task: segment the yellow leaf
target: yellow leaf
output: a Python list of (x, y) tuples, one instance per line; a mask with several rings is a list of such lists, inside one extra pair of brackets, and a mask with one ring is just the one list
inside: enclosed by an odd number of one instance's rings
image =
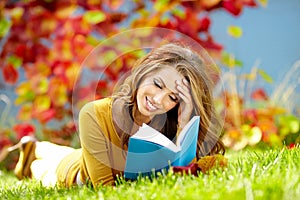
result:
[(211, 7), (215, 6), (221, 2), (221, 0), (201, 0), (201, 4), (207, 8), (213, 8)]
[(75, 4), (71, 4), (68, 6), (60, 8), (57, 12), (56, 10), (56, 16), (60, 18), (67, 18), (77, 9), (77, 5)]
[(73, 64), (67, 68), (66, 72), (66, 76), (69, 82), (68, 83), (69, 87), (72, 88), (76, 80), (78, 75), (79, 75), (80, 71), (80, 66), (77, 64), (75, 63)]
[[(174, 8), (176, 9), (172, 10), (172, 13), (176, 16), (177, 16), (182, 19), (185, 19), (186, 15), (186, 13), (184, 12), (185, 11), (179, 8)], [(167, 18), (168, 20), (170, 19), (168, 18)]]
[(52, 18), (48, 19), (44, 19), (41, 23), (40, 28), (41, 32), (50, 32), (54, 31), (54, 30), (57, 26), (57, 21), (55, 19), (51, 19)]
[(33, 79), (34, 91), (38, 94), (44, 94), (48, 91), (49, 85), (48, 79), (44, 77), (40, 77), (42, 78), (37, 78)]
[(30, 91), (32, 89), (31, 86), (30, 82), (24, 82), (20, 83), (18, 87), (17, 87), (15, 92), (16, 92), (17, 95), (21, 96), (27, 93), (27, 91)]
[(67, 101), (68, 100), (67, 95), (67, 89), (65, 85), (61, 83), (55, 83), (50, 86), (52, 87), (51, 90), (50, 89), (49, 94), (54, 105), (59, 106), (63, 106)]
[(153, 6), (154, 10), (158, 12), (159, 13), (165, 13), (174, 9), (174, 7), (178, 5), (180, 1), (174, 0), (159, 0), (155, 1), (155, 2)]
[(10, 12), (11, 18), (15, 20), (20, 20), (22, 18), (24, 11), (25, 10), (21, 7), (16, 7), (10, 10)]
[(105, 13), (102, 12), (98, 10), (94, 10), (92, 11), (88, 11), (84, 14), (83, 19), (85, 21), (91, 24), (96, 24), (102, 22), (106, 19), (106, 17)]
[(228, 27), (227, 32), (229, 35), (235, 38), (239, 38), (241, 37), (243, 33), (241, 28), (240, 27), (231, 25), (231, 26)]
[(49, 97), (50, 96), (44, 95), (40, 95), (42, 96), (37, 96), (34, 101), (33, 105), (35, 109), (35, 111), (39, 113), (40, 112), (41, 112), (45, 111), (49, 109), (51, 105), (51, 101)]
[(5, 36), (8, 32), (10, 28), (12, 23), (9, 21), (3, 18), (1, 19), (0, 20), (0, 28), (1, 26), (0, 33), (0, 38)]
[(263, 7), (267, 7), (268, 1), (269, 0), (258, 0), (258, 1), (261, 5)]
[(215, 155), (211, 156), (205, 156), (201, 158), (197, 161), (198, 167), (200, 167), (201, 171), (204, 173), (205, 173), (213, 168), (218, 167), (222, 168), (227, 167), (228, 163), (228, 159), (222, 155)]
[(97, 5), (102, 3), (102, 0), (87, 0), (87, 4), (90, 5)]
[(273, 80), (271, 76), (267, 74), (264, 70), (260, 69), (259, 68), (258, 73), (265, 81), (269, 83), (273, 83)]
[(23, 105), (20, 109), (18, 114), (17, 117), (18, 120), (26, 121), (31, 119), (32, 115), (32, 104), (30, 103)]
[(20, 58), (14, 55), (10, 55), (12, 56), (9, 56), (7, 62), (12, 64), (14, 68), (18, 69), (22, 64), (23, 60)]
[(243, 64), (240, 60), (236, 59), (234, 55), (226, 52), (223, 52), (222, 55), (222, 63), (228, 67), (231, 68), (238, 67), (242, 67), (243, 65)]
[(66, 59), (67, 60), (71, 60), (73, 56), (71, 50), (71, 45), (69, 41), (65, 40), (64, 42), (63, 40), (62, 47), (62, 58)]
[(153, 6), (155, 10), (160, 12), (164, 12), (168, 7), (169, 0), (157, 0), (159, 1), (155, 1), (155, 2), (154, 6)]
[(43, 62), (39, 62), (35, 64), (35, 68), (36, 66), (38, 73), (39, 71), (39, 76), (47, 77), (48, 76), (51, 74), (51, 69), (48, 65)]
[(111, 63), (118, 57), (117, 53), (113, 50), (109, 50), (105, 52), (102, 57), (97, 60), (97, 65), (100, 66), (106, 66), (106, 65)]
[(100, 42), (101, 41), (97, 38), (91, 35), (88, 35), (86, 38), (86, 42), (91, 45), (94, 46), (98, 45)]

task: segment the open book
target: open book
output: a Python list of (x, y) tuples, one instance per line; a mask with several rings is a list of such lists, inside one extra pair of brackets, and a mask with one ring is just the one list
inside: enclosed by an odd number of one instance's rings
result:
[(125, 168), (124, 172), (125, 178), (133, 179), (137, 178), (140, 173), (143, 176), (150, 175), (154, 172), (160, 171), (163, 169), (167, 169), (171, 166), (185, 166), (189, 164), (196, 157), (197, 140), (199, 128), (200, 118), (199, 116), (194, 116), (186, 125), (179, 134), (179, 135), (175, 144), (160, 132), (145, 124), (141, 127), (139, 129), (136, 134), (130, 137), (128, 146), (128, 150)]

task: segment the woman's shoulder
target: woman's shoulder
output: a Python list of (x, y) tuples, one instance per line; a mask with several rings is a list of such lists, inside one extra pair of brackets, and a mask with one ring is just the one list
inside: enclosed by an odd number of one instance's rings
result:
[(106, 97), (106, 98), (96, 100), (92, 101), (91, 101), (87, 103), (81, 108), (81, 112), (84, 111), (90, 111), (95, 109), (99, 110), (97, 109), (105, 110), (110, 108), (111, 107), (112, 99), (110, 97)]

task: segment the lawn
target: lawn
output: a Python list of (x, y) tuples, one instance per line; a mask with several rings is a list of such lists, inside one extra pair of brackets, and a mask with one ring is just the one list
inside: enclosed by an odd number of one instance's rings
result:
[(237, 199), (245, 199), (249, 200), (254, 199), (300, 199), (300, 147), (291, 149), (282, 149), (254, 150), (249, 149), (237, 152), (229, 152), (226, 156), (229, 160), (228, 167), (223, 170), (219, 169), (212, 170), (207, 174), (201, 174), (197, 177), (190, 175), (179, 175), (170, 173), (161, 176), (151, 181), (145, 178), (142, 178), (135, 182), (126, 182), (121, 179), (115, 187), (105, 186), (94, 189), (88, 186), (82, 187), (75, 187), (67, 189), (58, 187), (52, 188), (41, 187), (40, 183), (32, 180), (18, 181), (11, 172), (0, 171), (0, 195), (1, 199), (98, 199), (178, 199), (228, 199), (232, 200)]

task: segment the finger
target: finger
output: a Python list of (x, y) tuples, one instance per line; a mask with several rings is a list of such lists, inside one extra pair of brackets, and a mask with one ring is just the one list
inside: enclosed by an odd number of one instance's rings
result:
[(177, 87), (177, 89), (179, 93), (180, 98), (182, 98), (185, 102), (191, 98), (190, 92), (190, 88), (187, 87), (187, 86), (180, 84), (178, 84)]
[(188, 97), (189, 95), (190, 97), (190, 90), (186, 87), (178, 85), (177, 88), (177, 89), (179, 93), (180, 94), (181, 94)]
[(183, 91), (183, 92), (186, 91), (190, 92), (190, 88), (189, 84), (187, 84), (182, 81), (176, 81), (177, 86), (179, 86), (178, 90), (179, 89)]
[(190, 87), (190, 83), (185, 79), (182, 80), (182, 81), (184, 85), (188, 87), (189, 89)]
[(179, 102), (184, 104), (182, 105), (186, 105), (186, 106), (191, 104), (192, 102), (192, 100), (190, 99), (192, 99), (190, 94), (188, 94), (178, 93), (180, 99), (182, 100)]
[(181, 93), (179, 93), (179, 96), (181, 100), (187, 104), (191, 102), (189, 97), (186, 96)]

